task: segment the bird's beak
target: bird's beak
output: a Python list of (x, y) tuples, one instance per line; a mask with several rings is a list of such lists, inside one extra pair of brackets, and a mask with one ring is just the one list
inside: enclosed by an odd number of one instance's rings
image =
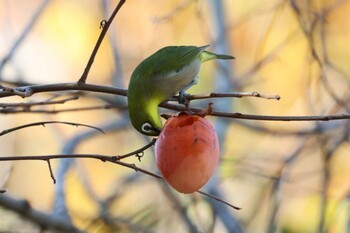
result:
[(161, 129), (160, 129), (153, 127), (153, 130), (158, 133), (158, 135), (161, 133)]

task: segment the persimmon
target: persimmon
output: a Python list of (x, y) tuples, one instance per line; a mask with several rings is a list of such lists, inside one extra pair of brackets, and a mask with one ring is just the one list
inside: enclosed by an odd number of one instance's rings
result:
[(191, 193), (196, 191), (202, 187), (211, 177), (218, 163), (219, 157), (219, 146), (217, 134), (213, 126), (208, 120), (201, 116), (195, 115), (189, 115), (184, 113), (177, 116), (172, 117), (167, 120), (164, 127), (155, 144), (155, 156), (158, 169), (168, 184), (181, 193)]

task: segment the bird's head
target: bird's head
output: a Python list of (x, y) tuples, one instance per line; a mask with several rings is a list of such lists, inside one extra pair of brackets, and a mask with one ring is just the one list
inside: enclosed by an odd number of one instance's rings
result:
[(135, 103), (131, 102), (129, 104), (129, 114), (131, 122), (135, 129), (136, 129), (141, 133), (148, 136), (158, 136), (160, 133), (163, 126), (160, 117), (158, 113), (158, 104), (151, 101), (144, 102), (139, 100), (140, 101), (134, 102)]

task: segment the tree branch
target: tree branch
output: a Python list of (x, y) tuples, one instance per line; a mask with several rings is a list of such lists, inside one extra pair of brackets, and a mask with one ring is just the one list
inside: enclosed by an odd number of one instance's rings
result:
[(67, 112), (87, 111), (93, 110), (97, 110), (116, 109), (120, 110), (127, 109), (125, 108), (127, 107), (108, 104), (103, 104), (105, 105), (100, 105), (85, 107), (70, 108), (58, 109), (49, 109), (51, 110), (43, 109), (34, 109), (26, 108), (22, 109), (12, 108), (0, 109), (0, 113), (7, 114), (29, 113), (34, 113), (55, 114)]
[(0, 103), (0, 107), (3, 108), (13, 108), (22, 107), (26, 108), (39, 105), (47, 105), (62, 104), (66, 103), (66, 102), (79, 99), (79, 97), (77, 96), (70, 96), (72, 97), (68, 97), (61, 100), (51, 100), (35, 102), (21, 103)]
[(237, 207), (225, 201), (224, 201), (221, 199), (208, 193), (204, 192), (200, 190), (197, 191), (197, 192), (205, 196), (218, 201), (223, 203), (229, 206), (234, 209), (239, 210), (242, 208), (238, 207)]
[(28, 219), (33, 222), (44, 228), (47, 228), (57, 230), (61, 232), (76, 232), (74, 233), (82, 232), (70, 223), (64, 220), (46, 213), (33, 209), (30, 205), (28, 201), (24, 200), (17, 200), (5, 194), (0, 194), (0, 205), (19, 214), (23, 217)]
[(0, 98), (5, 97), (18, 95), (24, 98), (29, 97), (37, 93), (53, 92), (62, 91), (86, 91), (103, 93), (119, 95), (126, 96), (128, 91), (125, 89), (113, 87), (97, 85), (82, 83), (70, 82), (68, 83), (43, 84), (9, 88), (13, 90), (9, 90), (0, 92)]
[[(11, 88), (19, 92), (26, 93), (22, 96), (28, 97), (36, 93), (63, 91), (74, 90), (95, 92), (111, 94), (125, 96), (127, 96), (127, 89), (106, 86), (89, 84), (83, 83), (57, 83), (55, 84), (47, 84), (19, 87)], [(214, 111), (209, 115), (220, 117), (253, 120), (276, 121), (322, 121), (339, 120), (343, 120), (350, 119), (350, 114), (327, 115), (321, 116), (276, 116), (245, 114), (236, 112), (236, 113)], [(159, 106), (169, 109), (177, 111), (184, 111), (187, 109), (183, 106), (164, 102)], [(7, 91), (2, 91), (4, 92), (0, 92), (0, 98), (10, 96), (16, 95), (16, 93)], [(261, 97), (261, 94), (253, 94), (259, 92), (249, 92), (253, 95), (249, 95), (244, 91), (241, 97), (246, 96)], [(195, 108), (191, 108), (191, 111), (196, 112), (202, 111), (202, 109)], [(232, 92), (231, 94), (225, 93), (222, 95), (237, 95), (237, 93)], [(272, 99), (278, 99), (277, 95)]]
[(40, 125), (45, 127), (46, 124), (61, 124), (72, 125), (78, 127), (78, 126), (82, 126), (94, 129), (99, 131), (104, 134), (104, 132), (99, 128), (85, 124), (76, 123), (72, 122), (56, 121), (43, 121), (41, 122), (37, 122), (23, 125), (8, 129), (4, 130), (1, 133), (0, 131), (0, 136), (6, 135), (7, 134), (24, 128), (36, 126)]
[(56, 180), (53, 173), (50, 160), (47, 160), (48, 168), (49, 168), (50, 176), (53, 181), (53, 184), (56, 184)]
[(100, 35), (93, 50), (91, 55), (89, 59), (86, 67), (80, 79), (79, 78), (78, 84), (85, 83), (88, 76), (90, 70), (94, 61), (94, 59), (104, 38), (108, 30), (108, 29), (116, 15), (126, 1), (127, 0), (120, 0), (118, 4), (112, 14), (108, 20), (109, 21), (104, 20), (101, 22), (101, 26), (102, 30)]
[[(342, 120), (346, 120), (350, 119), (350, 114), (325, 115), (305, 116), (281, 116), (259, 115), (239, 113), (239, 112), (234, 113), (215, 111), (213, 110), (209, 115), (219, 117), (238, 119), (252, 120), (271, 121), (321, 121)], [(185, 106), (163, 102), (163, 103), (160, 104), (161, 107), (177, 111), (184, 111), (188, 110), (185, 107)], [(191, 112), (197, 113), (203, 111), (203, 109), (197, 108), (190, 108)]]
[[(189, 94), (185, 96), (186, 100), (192, 100), (205, 99), (214, 98), (233, 97), (237, 98), (250, 97), (257, 97), (267, 99), (271, 99), (280, 100), (281, 97), (278, 95), (272, 95), (260, 94), (259, 92), (253, 91), (255, 92), (226, 92), (214, 93), (198, 95), (193, 95)], [(178, 97), (176, 99), (178, 102)]]
[[(126, 157), (124, 156), (109, 156), (97, 154), (75, 154), (71, 155), (61, 154), (56, 155), (43, 155), (21, 156), (6, 156), (0, 157), (0, 161), (20, 161), (35, 160), (48, 161), (52, 159), (75, 158), (86, 158), (95, 159), (99, 160), (103, 162), (108, 162), (120, 165), (134, 170), (137, 172), (141, 172), (152, 177), (163, 180), (163, 177), (159, 175), (139, 167), (134, 164), (123, 162), (118, 159)], [(236, 207), (219, 198), (199, 190), (197, 192), (229, 206), (237, 210), (241, 208)], [(140, 153), (140, 149), (133, 152), (136, 157)], [(150, 144), (145, 147), (150, 146), (155, 140), (153, 140)], [(130, 156), (129, 153), (125, 155)]]
[(155, 144), (156, 140), (156, 138), (153, 138), (150, 143), (149, 143), (143, 147), (135, 151), (128, 153), (124, 155), (118, 156), (116, 156), (118, 161), (119, 160), (135, 155), (136, 155), (136, 156), (139, 160), (140, 161), (143, 156), (144, 152), (144, 150), (148, 149), (149, 148)]

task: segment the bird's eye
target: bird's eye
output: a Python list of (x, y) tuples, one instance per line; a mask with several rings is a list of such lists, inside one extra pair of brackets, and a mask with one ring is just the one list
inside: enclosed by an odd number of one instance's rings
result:
[(142, 131), (146, 133), (149, 133), (153, 131), (153, 128), (150, 123), (144, 123), (142, 126)]
[(152, 135), (154, 136), (159, 135), (160, 131), (160, 130), (154, 127), (149, 123), (144, 123), (141, 128), (143, 130), (141, 131), (148, 135)]

